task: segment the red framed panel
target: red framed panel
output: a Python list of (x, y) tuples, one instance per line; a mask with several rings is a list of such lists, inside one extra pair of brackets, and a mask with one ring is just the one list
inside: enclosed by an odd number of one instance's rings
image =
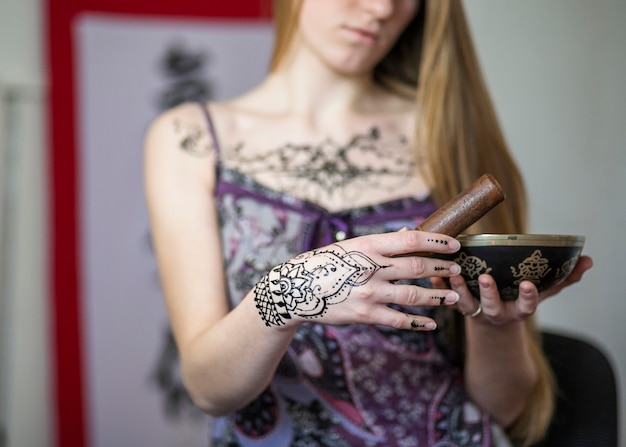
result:
[(72, 39), (72, 24), (77, 15), (86, 12), (94, 12), (127, 15), (202, 18), (268, 19), (270, 15), (270, 0), (240, 0), (233, 2), (206, 0), (48, 0), (44, 3), (45, 45), (45, 56), (48, 84), (47, 136), (49, 151), (49, 232), (50, 249), (49, 262), (51, 311), (52, 397), (56, 445), (64, 447), (84, 447), (88, 445), (83, 362), (84, 358), (82, 333), (80, 234), (78, 168), (80, 164), (77, 141), (74, 43)]

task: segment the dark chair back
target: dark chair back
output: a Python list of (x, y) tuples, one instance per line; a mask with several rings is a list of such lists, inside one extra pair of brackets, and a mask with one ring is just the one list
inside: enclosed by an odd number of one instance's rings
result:
[(618, 400), (616, 379), (612, 365), (607, 356), (593, 343), (576, 336), (571, 336), (549, 332), (543, 332), (543, 347), (555, 374), (559, 389), (554, 419), (546, 439), (539, 445), (545, 447), (618, 447)]

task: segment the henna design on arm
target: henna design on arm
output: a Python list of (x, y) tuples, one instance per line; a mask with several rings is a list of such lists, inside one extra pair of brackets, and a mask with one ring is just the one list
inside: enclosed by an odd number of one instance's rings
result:
[(386, 267), (376, 263), (363, 253), (355, 251), (347, 252), (337, 245), (305, 253), (270, 270), (257, 284), (253, 292), (257, 309), (266, 326), (282, 326), (288, 320), (294, 317), (315, 318), (324, 314), (329, 306), (342, 302), (347, 299), (353, 289), (368, 282), (377, 271)]
[(208, 133), (200, 127), (194, 127), (182, 122), (177, 118), (174, 122), (174, 132), (180, 136), (179, 146), (181, 150), (195, 156), (200, 157), (206, 156), (212, 152), (212, 147)]

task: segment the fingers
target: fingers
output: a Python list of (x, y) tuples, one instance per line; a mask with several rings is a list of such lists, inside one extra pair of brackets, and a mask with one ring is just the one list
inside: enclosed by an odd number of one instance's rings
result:
[(457, 264), (451, 261), (437, 259), (417, 256), (407, 256), (390, 259), (386, 268), (380, 271), (381, 279), (389, 281), (404, 279), (413, 279), (433, 277), (446, 277), (459, 275), (461, 271), (461, 267)]
[(459, 242), (455, 239), (445, 235), (405, 229), (397, 232), (371, 235), (354, 238), (337, 244), (344, 250), (350, 253), (360, 253), (385, 267), (377, 275), (381, 280), (390, 281), (405, 279), (414, 279), (438, 276), (446, 277), (460, 274), (461, 268), (452, 261), (422, 256), (416, 253), (433, 253), (452, 254), (460, 248)]
[(407, 314), (387, 307), (383, 307), (377, 312), (376, 321), (372, 321), (372, 324), (378, 324), (398, 329), (418, 331), (428, 331), (436, 329), (437, 325), (433, 319), (424, 316)]
[(458, 302), (460, 296), (457, 292), (446, 289), (437, 289), (425, 288), (413, 285), (403, 284), (388, 285), (389, 290), (387, 294), (381, 293), (381, 298), (385, 303), (411, 307), (418, 306), (437, 306), (452, 305)]
[[(522, 321), (535, 313), (539, 304), (540, 298), (536, 287), (531, 281), (524, 281), (520, 284), (518, 298), (513, 301), (503, 301), (500, 297), (495, 280), (490, 275), (484, 274), (478, 277), (479, 284), (481, 313), (475, 318), (487, 321), (493, 324), (500, 325), (515, 321)], [(459, 301), (456, 308), (462, 313), (470, 316), (477, 310), (478, 300), (472, 296), (462, 277), (457, 276), (450, 278), (451, 288), (459, 294)]]
[[(472, 315), (477, 311), (478, 305), (478, 301), (470, 292), (462, 276), (454, 276), (449, 279), (452, 290), (458, 293), (460, 298), (457, 304), (457, 310), (464, 315)], [(482, 302), (482, 309), (481, 314), (485, 312), (490, 305), (491, 307), (491, 312), (497, 311), (497, 304), (492, 302), (487, 298), (486, 302)], [(489, 287), (486, 287), (485, 291), (489, 294)], [(480, 319), (480, 316), (476, 317)]]
[(382, 255), (391, 257), (420, 252), (453, 253), (457, 251), (460, 247), (460, 243), (455, 239), (445, 235), (412, 230), (394, 232), (367, 236), (370, 240), (373, 249), (377, 250)]
[(504, 312), (504, 304), (500, 297), (496, 283), (490, 275), (480, 275), (478, 279), (479, 282), (480, 298), (484, 314), (489, 316), (496, 317)]
[(544, 299), (550, 296), (552, 296), (558, 293), (563, 289), (567, 287), (580, 281), (582, 277), (585, 272), (593, 267), (593, 260), (588, 256), (581, 256), (578, 260), (572, 272), (563, 282), (559, 284), (555, 287), (542, 293), (540, 298)]
[(514, 301), (516, 310), (519, 317), (523, 319), (527, 318), (535, 313), (540, 301), (538, 292), (534, 284), (529, 281), (523, 281), (519, 286), (519, 290), (518, 299)]
[(578, 282), (582, 279), (583, 274), (593, 266), (593, 263), (590, 257), (586, 256), (582, 256), (577, 262), (574, 268), (570, 274), (559, 286), (559, 290), (563, 288)]

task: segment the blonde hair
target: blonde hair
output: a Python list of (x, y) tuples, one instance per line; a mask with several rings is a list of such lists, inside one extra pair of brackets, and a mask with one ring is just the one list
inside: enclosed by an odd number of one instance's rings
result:
[[(374, 70), (374, 79), (384, 85), (398, 84), (414, 89), (416, 100), (416, 126), (415, 143), (416, 159), (421, 172), (428, 182), (437, 203), (442, 204), (457, 194), (482, 174), (491, 173), (502, 184), (508, 198), (467, 232), (525, 233), (527, 223), (526, 196), (522, 178), (515, 162), (509, 152), (484, 80), (473, 44), (461, 0), (422, 0), (422, 4), (416, 16), (387, 55)], [(509, 430), (509, 435), (518, 445), (529, 446), (544, 437), (552, 417), (556, 387), (552, 372), (541, 348), (541, 343), (534, 319), (529, 319), (525, 325), (531, 353), (539, 372), (539, 379), (523, 413)], [(302, 0), (274, 0), (274, 12), (276, 35), (270, 70), (275, 71), (284, 59), (297, 26)], [(459, 315), (453, 327), (463, 323)]]
[(270, 61), (270, 71), (275, 71), (281, 63), (284, 61), (298, 24), (298, 18), (300, 14), (300, 10), (302, 5), (302, 0), (274, 0), (273, 5), (274, 33), (274, 43), (272, 55)]

